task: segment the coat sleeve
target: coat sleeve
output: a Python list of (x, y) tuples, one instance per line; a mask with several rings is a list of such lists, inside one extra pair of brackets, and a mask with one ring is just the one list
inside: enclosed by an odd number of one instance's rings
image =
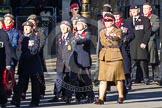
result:
[(133, 27), (132, 23), (128, 20), (125, 20), (125, 27), (128, 28), (127, 34), (125, 35), (126, 41), (127, 42), (129, 43), (134, 39), (135, 35), (134, 37)]
[(4, 38), (4, 40), (5, 44), (4, 42), (5, 47), (6, 61), (6, 66), (10, 66), (11, 64), (11, 58), (12, 54), (11, 56), (12, 52), (11, 54), (11, 48), (12, 48), (7, 34), (6, 32), (2, 32), (4, 33), (2, 34)]
[(18, 45), (19, 34), (17, 30), (15, 30), (12, 40), (12, 47), (16, 48)]
[(160, 26), (159, 17), (155, 15), (154, 15), (151, 21), (152, 25), (152, 31), (151, 35), (155, 35), (153, 34), (156, 33), (158, 30)]
[(145, 32), (144, 37), (142, 43), (146, 44), (146, 46), (150, 38), (152, 30), (151, 27), (150, 20), (147, 18), (146, 18), (142, 20), (144, 20), (144, 34)]
[(100, 51), (102, 46), (100, 40), (100, 32), (102, 27), (102, 23), (99, 19), (98, 24), (98, 36), (97, 41), (96, 54), (99, 54), (99, 50)]
[(41, 28), (39, 29), (38, 30), (38, 35), (40, 38), (40, 46), (39, 50), (41, 50), (44, 46), (46, 43), (47, 36), (46, 36), (45, 32), (45, 28)]
[(90, 42), (90, 33), (88, 32), (86, 32), (86, 36), (83, 38), (79, 38), (75, 40), (76, 42), (76, 44), (81, 45), (79, 44), (84, 44), (88, 42)]

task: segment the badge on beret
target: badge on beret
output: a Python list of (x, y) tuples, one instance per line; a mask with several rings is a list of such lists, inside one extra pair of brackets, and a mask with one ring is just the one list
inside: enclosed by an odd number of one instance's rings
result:
[(68, 45), (67, 48), (68, 51), (71, 51), (72, 49), (71, 45)]

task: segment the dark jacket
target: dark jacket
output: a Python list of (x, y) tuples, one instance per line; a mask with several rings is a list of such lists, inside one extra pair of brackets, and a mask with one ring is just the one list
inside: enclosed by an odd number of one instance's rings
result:
[[(148, 41), (149, 41), (151, 34), (151, 30), (152, 32), (151, 27), (150, 20), (148, 18), (141, 16), (137, 19), (135, 26), (134, 25), (134, 30), (135, 38), (131, 41), (130, 46), (131, 58), (135, 60), (148, 60), (148, 47), (147, 47), (144, 49), (140, 48), (140, 46), (143, 42), (146, 45), (148, 45)], [(130, 20), (132, 23), (133, 25), (133, 17), (131, 17), (127, 20)]]
[[(22, 51), (19, 62), (18, 71), (19, 74), (28, 75), (32, 76), (37, 74), (41, 75), (43, 72), (41, 63), (39, 54), (38, 50), (39, 52), (39, 38), (33, 34), (32, 34), (28, 37), (27, 37), (23, 35), (21, 38), (21, 51)], [(28, 41), (32, 41), (34, 42), (33, 46), (30, 46), (29, 44), (30, 42)]]
[(120, 44), (120, 48), (123, 58), (124, 68), (125, 74), (131, 73), (131, 63), (130, 48), (130, 42), (134, 39), (133, 26), (132, 24), (129, 20), (123, 19), (119, 27), (122, 31), (122, 34)]
[(71, 38), (75, 35), (72, 33), (70, 31), (66, 39), (64, 40), (62, 40), (62, 34), (60, 33), (57, 37), (56, 43), (56, 47), (57, 53), (56, 52), (57, 57), (56, 66), (56, 71), (59, 72), (70, 72), (70, 67), (69, 69), (68, 61), (72, 51), (71, 40), (70, 42)]
[(90, 38), (90, 34), (89, 32), (85, 30), (85, 31), (82, 32), (82, 34), (78, 34), (78, 32), (75, 33), (75, 37), (78, 37), (75, 39), (76, 45), (74, 47), (75, 60), (77, 65), (81, 68), (83, 68), (90, 67), (92, 62), (91, 60), (90, 51), (90, 41), (91, 43)]
[(7, 33), (2, 29), (0, 29), (0, 72), (3, 72), (6, 66), (11, 66), (11, 46)]
[(148, 44), (149, 58), (150, 61), (148, 62), (153, 63), (159, 63), (158, 50), (157, 46), (156, 35), (158, 32), (160, 26), (159, 17), (156, 15), (152, 14), (149, 18), (151, 23), (152, 31), (150, 39)]
[(39, 38), (40, 40), (39, 54), (40, 55), (41, 63), (43, 68), (43, 72), (47, 72), (47, 69), (44, 57), (44, 45), (45, 47), (47, 37), (45, 33), (45, 28), (41, 27), (38, 27), (35, 31), (35, 32)]

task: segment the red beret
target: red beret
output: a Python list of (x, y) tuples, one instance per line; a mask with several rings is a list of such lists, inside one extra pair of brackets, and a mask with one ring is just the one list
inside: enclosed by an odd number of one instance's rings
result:
[(72, 9), (76, 7), (79, 7), (78, 3), (74, 3), (70, 5), (70, 9)]

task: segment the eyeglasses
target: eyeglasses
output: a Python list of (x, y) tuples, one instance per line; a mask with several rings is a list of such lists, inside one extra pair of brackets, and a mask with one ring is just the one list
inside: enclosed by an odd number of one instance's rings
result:
[(79, 9), (74, 9), (75, 11), (79, 11)]

